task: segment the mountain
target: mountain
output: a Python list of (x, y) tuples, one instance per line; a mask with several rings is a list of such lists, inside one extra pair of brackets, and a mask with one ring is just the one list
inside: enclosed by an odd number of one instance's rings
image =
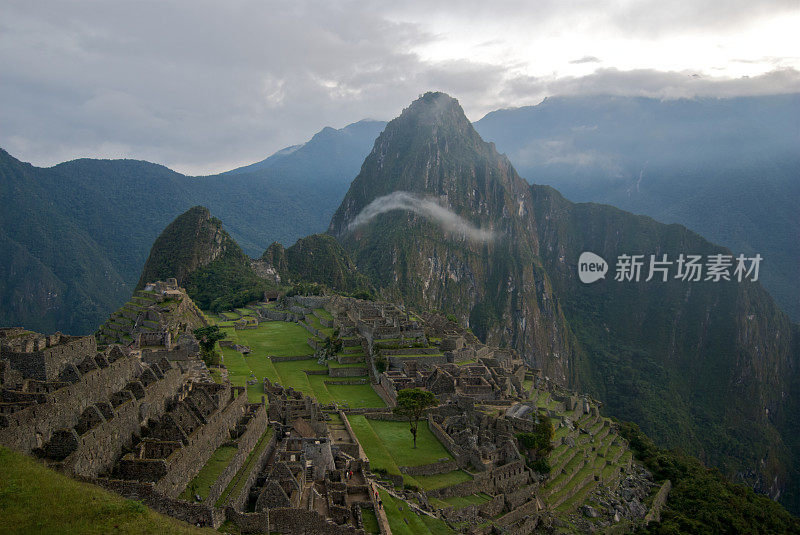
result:
[(132, 160), (76, 160), (48, 168), (39, 168), (19, 161), (0, 148), (0, 246), (6, 254), (0, 256), (0, 324), (19, 325), (42, 332), (61, 331), (74, 334), (88, 334), (131, 297), (153, 241), (170, 221), (189, 208), (202, 203), (226, 222), (226, 228), (247, 254), (256, 256), (275, 240), (290, 244), (302, 236), (323, 231), (383, 123), (365, 120), (339, 130), (327, 128), (295, 151), (279, 151), (258, 168), (205, 177), (188, 177), (152, 163)]
[[(244, 174), (267, 170), (279, 170), (282, 176), (286, 176), (294, 180), (301, 180), (316, 177), (319, 182), (321, 178), (338, 183), (345, 182), (345, 188), (356, 173), (374, 140), (386, 125), (386, 121), (362, 120), (340, 129), (326, 127), (316, 134), (306, 143), (285, 148), (277, 152), (265, 160), (229, 171), (222, 175), (231, 175)], [(347, 176), (346, 180), (342, 180), (342, 176)]]
[(176, 278), (179, 286), (185, 287), (190, 298), (202, 309), (216, 310), (238, 306), (260, 298), (267, 287), (266, 281), (257, 275), (251, 265), (251, 261), (238, 245), (223, 228), (220, 220), (211, 216), (207, 208), (197, 205), (181, 215), (168, 225), (154, 242), (136, 288), (140, 290), (149, 282)]
[(299, 282), (319, 283), (339, 292), (352, 293), (372, 289), (369, 280), (359, 272), (352, 259), (336, 239), (329, 235), (317, 234), (299, 239), (294, 245), (285, 250), (280, 243), (273, 243), (262, 256), (261, 260), (276, 270), (283, 279)]
[(387, 124), (328, 226), (384, 297), (396, 298), (411, 306), (436, 308), (456, 315), (486, 341), (517, 348), (529, 362), (553, 380), (597, 396), (613, 416), (636, 422), (662, 445), (680, 447), (797, 509), (798, 401), (800, 332), (757, 282), (617, 282), (611, 276), (590, 286), (578, 281), (577, 266), (579, 253), (590, 250), (612, 263), (620, 254), (665, 254), (674, 259), (680, 254), (727, 254), (727, 250), (678, 225), (667, 225), (605, 205), (572, 203), (548, 186), (529, 185), (517, 174), (509, 160), (478, 135), (455, 100), (441, 93), (427, 93)]
[(546, 98), (540, 105), (491, 112), (474, 124), (477, 131), (507, 155), (521, 175), (533, 183), (552, 185), (572, 201), (605, 203), (667, 223), (681, 223), (713, 241), (747, 254), (760, 253), (765, 259), (760, 279), (779, 304), (797, 322), (800, 318), (800, 220), (796, 211), (800, 202), (800, 128), (796, 119), (800, 114), (800, 94), (717, 99), (707, 98), (666, 100), (607, 96)]

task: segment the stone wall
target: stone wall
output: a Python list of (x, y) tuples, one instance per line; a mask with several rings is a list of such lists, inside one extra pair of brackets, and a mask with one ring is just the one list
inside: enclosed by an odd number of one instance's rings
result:
[(326, 335), (308, 323), (304, 320), (297, 322), (313, 335), (319, 338), (325, 339)]
[(466, 496), (480, 492), (485, 492), (488, 490), (485, 485), (485, 480), (481, 476), (485, 473), (478, 473), (472, 481), (465, 481), (454, 485), (430, 491), (427, 493), (429, 497), (433, 497), (441, 499), (445, 499), (453, 497), (459, 497)]
[(295, 322), (298, 320), (298, 316), (289, 312), (280, 311), (272, 309), (262, 307), (259, 312), (264, 317), (269, 320), (274, 321)]
[(226, 520), (234, 524), (242, 534), (268, 533), (269, 529), (269, 511), (253, 513), (245, 513), (237, 511), (231, 507), (226, 507), (225, 512)]
[(274, 362), (280, 362), (293, 361), (308, 360), (314, 357), (307, 355), (297, 355), (295, 356), (282, 356), (280, 357), (276, 356), (272, 356), (268, 358)]
[(250, 488), (254, 485), (259, 475), (263, 470), (264, 466), (274, 450), (276, 446), (278, 432), (274, 432), (266, 446), (253, 464), (250, 472), (238, 496), (230, 496), (228, 500), (228, 505), (237, 511), (244, 511), (248, 501)]
[(189, 352), (187, 348), (169, 349), (147, 349), (142, 351), (142, 360), (146, 362), (157, 362), (164, 358), (170, 361), (174, 361), (187, 362), (189, 359)]
[(402, 473), (413, 476), (428, 475), (436, 475), (453, 471), (459, 468), (457, 463), (453, 460), (439, 462), (415, 466), (401, 466), (400, 469)]
[(54, 431), (58, 429), (70, 429), (78, 423), (78, 418), (89, 406), (107, 402), (113, 394), (124, 389), (129, 382), (137, 376), (141, 367), (136, 359), (122, 356), (106, 367), (91, 370), (79, 377), (77, 382), (46, 394), (47, 403), (40, 403), (10, 414), (4, 415), (5, 426), (0, 427), (0, 443), (12, 449), (27, 453), (47, 442)]
[(351, 367), (330, 367), (328, 371), (328, 375), (333, 378), (338, 377), (355, 377), (364, 376), (367, 372), (366, 366), (360, 366), (356, 367), (355, 366)]
[(65, 336), (59, 337), (57, 344), (49, 345), (57, 340), (43, 335), (24, 351), (18, 352), (4, 345), (0, 349), (0, 357), (9, 360), (13, 368), (19, 371), (26, 377), (41, 380), (56, 380), (64, 367), (69, 364), (76, 365), (88, 356), (94, 356), (97, 351), (95, 336), (90, 336), (74, 338)]
[(266, 410), (263, 404), (257, 404), (255, 412), (252, 416), (247, 424), (247, 429), (239, 438), (237, 442), (237, 451), (226, 467), (219, 475), (216, 481), (212, 486), (204, 503), (209, 505), (213, 505), (223, 493), (228, 484), (233, 478), (244, 464), (252, 450), (266, 430), (268, 424)]
[(432, 366), (442, 365), (447, 363), (447, 357), (444, 355), (428, 355), (424, 356), (417, 356), (413, 357), (401, 356), (388, 356), (387, 358), (392, 368), (401, 368), (404, 362), (409, 361), (415, 362)]
[(505, 515), (498, 519), (498, 525), (505, 526), (515, 523), (527, 516), (534, 515), (540, 511), (542, 507), (538, 499), (534, 499), (511, 511)]
[(342, 410), (339, 410), (338, 413), (344, 425), (352, 443), (353, 443), (357, 446), (358, 458), (364, 461), (367, 461), (364, 466), (365, 470), (369, 470), (368, 458), (356, 436), (345, 414)]
[(288, 301), (308, 309), (320, 308), (324, 308), (330, 299), (328, 296), (304, 296), (296, 295), (288, 298)]
[(185, 379), (178, 368), (171, 368), (165, 372), (163, 378), (144, 386), (144, 398), (138, 399), (134, 398), (114, 408), (108, 407), (114, 414), (110, 419), (103, 419), (101, 423), (80, 436), (79, 449), (64, 460), (64, 466), (72, 473), (87, 476), (96, 476), (102, 472), (110, 470), (124, 449), (131, 446), (133, 435), (139, 432), (141, 423), (151, 418), (158, 418), (163, 414), (166, 400), (176, 394)]
[(347, 525), (337, 525), (315, 512), (301, 509), (289, 508), (276, 508), (270, 510), (270, 531), (288, 534), (343, 535), (366, 535), (363, 529), (357, 529)]
[(457, 445), (449, 435), (442, 429), (440, 425), (431, 418), (428, 418), (428, 426), (430, 430), (456, 460), (462, 468), (463, 468), (469, 465), (469, 460), (463, 451), (461, 447)]
[(429, 348), (409, 347), (411, 348), (389, 349), (381, 349), (381, 354), (387, 357), (392, 356), (415, 355), (431, 355), (440, 353), (439, 349), (435, 348)]
[(169, 497), (176, 497), (184, 490), (186, 486), (197, 474), (217, 448), (230, 438), (229, 431), (243, 414), (247, 399), (246, 394), (240, 394), (237, 398), (213, 414), (209, 421), (194, 432), (189, 438), (189, 443), (168, 457), (168, 473), (156, 483), (156, 490)]
[(660, 522), (661, 512), (667, 500), (672, 487), (671, 480), (666, 480), (661, 486), (654, 499), (650, 509), (646, 515), (643, 523), (646, 525), (650, 522)]

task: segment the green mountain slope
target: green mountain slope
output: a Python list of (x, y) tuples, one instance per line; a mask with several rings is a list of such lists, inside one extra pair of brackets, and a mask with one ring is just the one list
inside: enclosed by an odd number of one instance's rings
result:
[[(505, 157), (481, 140), (454, 99), (439, 93), (428, 93), (385, 127), (328, 228), (348, 248), (360, 269), (371, 278), (385, 296), (454, 313), (484, 339), (518, 349), (528, 361), (555, 380), (589, 392), (605, 402), (614, 415), (637, 422), (662, 445), (680, 446), (723, 469), (725, 473), (796, 506), (792, 492), (797, 479), (798, 421), (796, 417), (798, 370), (798, 331), (758, 283), (616, 283), (609, 279), (588, 287), (576, 279), (577, 256), (584, 250), (594, 251), (613, 263), (617, 254), (706, 254), (725, 251), (679, 225), (666, 225), (604, 205), (574, 205), (552, 189), (525, 184)], [(430, 198), (477, 226), (495, 233), (494, 240), (476, 241), (449, 231), (416, 209), (392, 209), (359, 226), (351, 225), (366, 206), (396, 190)]]
[(334, 237), (322, 234), (316, 234), (299, 239), (294, 245), (285, 250), (280, 243), (273, 243), (262, 256), (263, 260), (278, 271), (282, 277), (298, 282), (303, 281), (323, 284), (336, 291), (350, 293), (371, 289), (371, 283), (358, 269), (348, 254)]
[(154, 243), (149, 256), (142, 270), (137, 289), (143, 288), (146, 283), (173, 277), (177, 279), (179, 286), (185, 287), (190, 297), (200, 308), (215, 310), (237, 306), (260, 298), (268, 285), (267, 281), (258, 276), (251, 266), (251, 261), (222, 227), (222, 222), (212, 216), (206, 207), (196, 206), (181, 215), (168, 225)]
[(383, 123), (364, 120), (339, 130), (327, 128), (295, 151), (280, 151), (254, 168), (244, 168), (232, 173), (205, 177), (187, 177), (159, 165), (133, 160), (74, 160), (44, 170), (19, 161), (0, 148), (0, 245), (6, 254), (0, 255), (0, 324), (19, 325), (42, 332), (61, 331), (76, 334), (90, 333), (131, 296), (153, 241), (170, 221), (192, 206), (203, 204), (226, 221), (226, 228), (248, 254), (258, 255), (275, 239), (290, 244), (302, 236), (323, 231)]

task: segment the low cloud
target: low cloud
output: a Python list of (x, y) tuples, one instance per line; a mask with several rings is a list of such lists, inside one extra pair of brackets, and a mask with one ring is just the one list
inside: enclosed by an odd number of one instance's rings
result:
[(602, 61), (598, 58), (594, 56), (584, 56), (584, 57), (574, 60), (573, 60), (568, 63), (574, 64), (597, 63), (601, 62)]
[(404, 191), (397, 191), (387, 195), (377, 198), (367, 205), (350, 223), (346, 229), (349, 231), (367, 223), (379, 215), (390, 211), (399, 210), (414, 212), (438, 224), (447, 232), (464, 237), (472, 241), (481, 242), (493, 242), (497, 235), (493, 231), (479, 228), (447, 208), (431, 200)]
[(615, 68), (602, 68), (586, 76), (553, 78), (522, 76), (509, 80), (501, 94), (503, 99), (509, 102), (519, 102), (536, 97), (540, 100), (547, 96), (601, 95), (646, 97), (664, 99), (707, 97), (728, 98), (733, 97), (796, 93), (800, 84), (800, 71), (793, 68), (776, 69), (757, 76), (745, 76), (737, 78), (704, 76), (692, 71), (660, 71), (653, 69), (620, 70)]

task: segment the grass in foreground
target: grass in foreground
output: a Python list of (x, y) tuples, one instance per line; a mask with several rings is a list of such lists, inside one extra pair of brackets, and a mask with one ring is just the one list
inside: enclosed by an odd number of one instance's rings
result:
[(98, 487), (77, 481), (46, 468), (33, 459), (0, 447), (0, 520), (0, 534), (58, 534), (69, 533), (92, 534), (215, 534), (215, 530), (198, 528), (157, 513), (138, 502), (126, 499)]

